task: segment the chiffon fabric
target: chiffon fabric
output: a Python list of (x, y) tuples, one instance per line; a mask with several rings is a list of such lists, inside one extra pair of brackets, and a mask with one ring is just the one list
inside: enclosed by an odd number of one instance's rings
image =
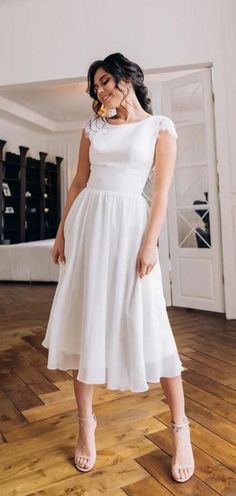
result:
[(42, 346), (48, 349), (48, 369), (78, 369), (77, 379), (88, 384), (106, 384), (108, 389), (137, 392), (143, 392), (149, 389), (149, 383), (159, 383), (161, 377), (173, 377), (181, 374), (183, 369), (166, 309), (158, 250), (156, 246), (158, 261), (150, 273), (141, 279), (135, 269), (136, 260), (146, 229), (150, 207), (143, 194), (144, 187), (153, 170), (155, 146), (160, 132), (167, 132), (178, 139), (173, 121), (165, 115), (151, 115), (140, 121), (124, 124), (111, 124), (101, 117), (88, 119), (83, 127), (90, 142), (89, 154), (91, 166), (89, 179), (86, 186), (78, 195), (71, 206), (64, 224), (65, 252), (66, 264), (59, 263), (59, 277)]

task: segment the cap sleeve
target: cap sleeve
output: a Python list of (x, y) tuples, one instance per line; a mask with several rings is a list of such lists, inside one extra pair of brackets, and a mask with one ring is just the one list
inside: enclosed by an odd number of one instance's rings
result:
[(165, 131), (172, 136), (174, 136), (177, 140), (178, 138), (178, 134), (177, 134), (175, 126), (173, 122), (169, 117), (162, 115), (158, 117), (160, 118), (159, 119), (157, 131), (157, 137), (158, 137), (160, 132), (164, 132)]
[(85, 136), (90, 139), (91, 139), (91, 119), (88, 119), (85, 123), (83, 128), (85, 132)]
[(85, 132), (86, 138), (87, 136), (90, 140), (91, 143), (95, 134), (102, 129), (102, 122), (103, 122), (101, 118), (97, 118), (91, 117), (85, 121), (83, 128)]

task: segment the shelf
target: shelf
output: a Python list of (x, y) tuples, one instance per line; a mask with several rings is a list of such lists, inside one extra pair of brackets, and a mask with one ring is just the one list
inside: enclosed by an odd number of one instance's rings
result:
[[(29, 150), (27, 146), (19, 145), (19, 154), (13, 153), (7, 150), (3, 161), (3, 149), (7, 142), (3, 139), (0, 139), (0, 175), (2, 182), (8, 183), (11, 192), (11, 196), (5, 196), (2, 186), (2, 207), (0, 207), (0, 243), (6, 244), (25, 242), (48, 238), (55, 235), (60, 221), (59, 213), (60, 209), (60, 174), (62, 157), (56, 156), (55, 161), (45, 161), (48, 153), (40, 151), (37, 159), (27, 155)], [(15, 212), (6, 212), (7, 207), (12, 207)], [(26, 192), (31, 193), (31, 196), (25, 196)], [(44, 208), (49, 209), (49, 212), (45, 212)], [(44, 197), (45, 192), (48, 196)]]
[(4, 200), (9, 199), (15, 199), (20, 200), (19, 196), (13, 195), (7, 196), (3, 195), (3, 198)]
[(18, 166), (20, 169), (20, 157), (18, 162), (12, 161), (6, 161), (8, 160), (3, 161), (3, 165)]
[(40, 196), (31, 196), (29, 197), (25, 197), (26, 200), (39, 200), (40, 198)]
[(5, 208), (1, 211), (6, 215), (12, 218), (15, 217), (20, 218), (20, 213), (19, 211), (15, 211), (11, 212), (13, 211), (10, 212), (5, 210)]
[(11, 181), (14, 182), (20, 182), (20, 179), (15, 178), (3, 177), (3, 182)]

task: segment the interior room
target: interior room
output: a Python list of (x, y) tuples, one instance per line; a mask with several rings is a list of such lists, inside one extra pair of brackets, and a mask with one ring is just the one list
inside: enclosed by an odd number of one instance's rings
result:
[[(0, 336), (0, 397), (0, 452), (4, 462), (0, 471), (0, 494), (29, 495), (37, 494), (62, 495), (67, 493), (94, 496), (205, 494), (228, 496), (236, 494), (236, 420), (234, 410), (236, 396), (236, 186), (234, 132), (236, 122), (235, 2), (219, 0), (173, 0), (121, 1), (117, 4), (95, 0), (86, 3), (74, 0), (0, 0), (0, 40), (3, 54), (0, 77)], [(108, 191), (92, 182), (96, 170), (108, 174), (109, 164), (96, 162), (99, 135), (86, 140), (84, 131), (95, 115), (92, 97), (88, 90), (88, 70), (92, 63), (118, 52), (141, 67), (151, 104), (152, 119), (142, 124), (144, 130), (156, 117), (169, 125), (168, 132), (177, 137), (176, 159), (168, 191), (166, 208), (155, 248), (157, 255), (152, 276), (147, 273), (126, 295), (128, 244), (138, 239), (144, 217), (158, 201), (155, 191), (158, 184), (158, 170), (167, 168), (172, 159), (161, 160), (161, 134), (155, 134), (156, 168), (150, 167), (138, 195), (138, 178), (123, 169), (125, 180), (118, 174)], [(152, 372), (155, 361), (155, 341), (162, 332), (176, 350), (181, 368), (182, 385), (166, 380), (173, 378), (174, 360), (169, 349), (172, 367), (166, 375)], [(110, 125), (105, 117), (105, 144), (110, 149), (115, 131), (140, 130), (140, 118), (114, 125), (123, 107), (108, 104)], [(66, 206), (77, 177), (82, 177), (83, 152), (89, 143), (90, 177), (80, 188), (65, 222)], [(185, 438), (175, 428), (181, 407), (189, 421), (193, 456)], [(96, 458), (92, 449), (91, 432), (82, 430), (82, 422), (91, 407), (96, 423)], [(63, 218), (64, 222), (65, 253), (74, 257), (62, 264), (60, 258), (55, 262), (58, 233)], [(138, 345), (133, 340), (133, 330), (143, 347), (145, 386), (138, 388)], [(75, 447), (78, 455), (97, 462), (86, 476), (75, 464)], [(174, 450), (178, 441), (176, 465), (186, 487), (180, 486), (173, 474)], [(119, 213), (127, 206), (126, 218), (112, 231), (116, 223), (115, 203)], [(118, 155), (123, 158), (128, 141), (122, 133)], [(119, 384), (118, 372), (133, 356)], [(136, 90), (141, 115), (146, 108)], [(85, 349), (78, 356), (75, 342)], [(98, 209), (88, 214), (96, 200)], [(152, 314), (156, 327), (152, 339)], [(136, 217), (134, 230), (129, 222)], [(67, 357), (69, 348), (75, 354)], [(78, 335), (72, 337), (72, 327)]]

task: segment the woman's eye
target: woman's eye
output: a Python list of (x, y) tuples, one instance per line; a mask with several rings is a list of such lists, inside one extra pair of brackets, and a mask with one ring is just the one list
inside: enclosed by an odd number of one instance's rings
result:
[[(109, 80), (108, 78), (107, 80), (103, 80), (103, 82), (101, 83), (106, 84)], [(97, 88), (94, 89), (94, 90), (97, 95)]]

